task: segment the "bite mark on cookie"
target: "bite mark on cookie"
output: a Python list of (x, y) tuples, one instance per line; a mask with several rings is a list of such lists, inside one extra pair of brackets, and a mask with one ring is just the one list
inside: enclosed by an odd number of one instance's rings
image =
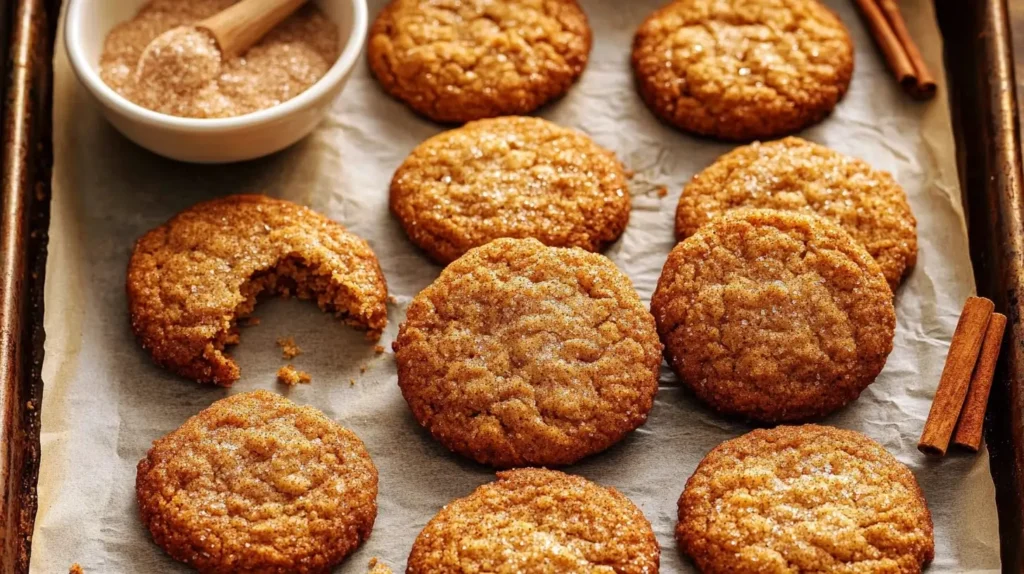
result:
[(157, 363), (179, 374), (203, 382), (229, 385), (240, 376), (238, 366), (223, 351), (239, 341), (238, 322), (252, 313), (261, 293), (311, 300), (356, 328), (365, 329), (370, 340), (378, 340), (387, 322), (386, 284), (374, 254), (367, 243), (331, 220), (295, 203), (254, 195), (238, 195), (202, 203), (180, 213), (139, 240), (130, 261), (127, 284), (133, 331)]

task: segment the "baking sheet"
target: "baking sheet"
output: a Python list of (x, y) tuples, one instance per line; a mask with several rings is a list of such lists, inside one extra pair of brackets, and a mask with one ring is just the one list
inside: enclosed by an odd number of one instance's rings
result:
[[(441, 271), (411, 245), (387, 210), (387, 187), (392, 172), (417, 143), (442, 130), (382, 94), (362, 61), (322, 127), (300, 144), (270, 158), (232, 166), (193, 166), (162, 159), (131, 144), (108, 125), (71, 72), (60, 44), (55, 61), (53, 197), (45, 301), (46, 356), (43, 369), (42, 453), (31, 571), (63, 572), (75, 561), (89, 572), (187, 572), (151, 543), (138, 518), (134, 494), (135, 465), (153, 442), (220, 397), (257, 388), (271, 389), (319, 408), (363, 438), (380, 472), (379, 513), (372, 538), (337, 571), (365, 572), (368, 558), (377, 556), (399, 571), (417, 534), (443, 504), (492, 479), (493, 471), (447, 453), (412, 420), (397, 387), (392, 354), (377, 355), (363, 337), (304, 302), (271, 300), (256, 308), (262, 324), (246, 329), (234, 354), (244, 373), (232, 389), (199, 386), (154, 367), (130, 333), (123, 278), (134, 239), (180, 210), (205, 199), (237, 192), (263, 192), (308, 204), (368, 239), (377, 253), (395, 299), (382, 343), (390, 345), (410, 299)], [(801, 135), (890, 170), (907, 191), (919, 224), (920, 253), (917, 268), (897, 293), (896, 346), (881, 377), (854, 403), (823, 422), (867, 433), (912, 468), (923, 488), (935, 521), (936, 557), (932, 572), (981, 572), (999, 569), (997, 521), (987, 453), (928, 460), (915, 449), (963, 299), (974, 292), (948, 110), (940, 76), (940, 97), (926, 104), (912, 102), (897, 89), (850, 2), (829, 0), (850, 29), (857, 47), (856, 70), (850, 91), (830, 118)], [(623, 238), (606, 253), (632, 278), (643, 299), (648, 301), (673, 240), (673, 214), (681, 185), (733, 145), (687, 136), (657, 122), (634, 93), (628, 51), (635, 27), (664, 0), (582, 0), (596, 37), (591, 61), (579, 84), (564, 98), (540, 111), (545, 118), (585, 131), (634, 169), (632, 220)], [(566, 469), (621, 490), (643, 509), (661, 542), (663, 572), (693, 572), (672, 539), (678, 494), (703, 455), (720, 442), (750, 430), (744, 424), (715, 415), (678, 387), (669, 369), (663, 368), (661, 389), (648, 423), (614, 448)], [(942, 71), (941, 43), (929, 0), (901, 1), (911, 30), (933, 70)], [(274, 343), (279, 336), (292, 336), (306, 352), (290, 362), (314, 375), (313, 384), (289, 390), (275, 383), (274, 372), (284, 362)], [(373, 0), (369, 7), (374, 16), (385, 2)]]

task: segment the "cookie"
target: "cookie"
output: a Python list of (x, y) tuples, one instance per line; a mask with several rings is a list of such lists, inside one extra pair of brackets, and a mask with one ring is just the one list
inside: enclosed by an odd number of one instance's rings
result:
[(226, 346), (238, 343), (237, 320), (252, 312), (259, 294), (277, 294), (315, 300), (322, 309), (336, 314), (351, 325), (367, 330), (370, 338), (377, 341), (386, 324), (387, 285), (374, 254), (366, 242), (329, 219), (309, 209), (287, 201), (256, 195), (236, 195), (201, 203), (186, 210), (142, 237), (136, 244), (128, 267), (127, 288), (133, 332), (158, 364), (182, 376), (219, 385), (229, 385), (240, 377), (238, 365), (223, 353)]
[(687, 388), (720, 412), (768, 422), (797, 420), (826, 415), (856, 398), (880, 373), (893, 346), (895, 315), (891, 293), (879, 266), (863, 248), (838, 226), (822, 218), (793, 212), (749, 210), (733, 210), (711, 221), (671, 250), (651, 303), (669, 362)]
[(619, 574), (647, 574), (659, 571), (660, 550), (649, 522), (630, 500), (614, 489), (602, 487), (581, 477), (543, 469), (519, 469), (497, 473), (498, 480), (480, 487), (468, 496), (448, 504), (427, 524), (414, 543), (408, 562), (407, 574), (431, 573), (494, 572), (532, 574), (551, 574), (565, 572), (613, 572)]
[(370, 30), (368, 50), (370, 68), (386, 92), (403, 101), (418, 113), (438, 122), (457, 123), (497, 116), (527, 114), (566, 92), (582, 73), (587, 63), (591, 45), (591, 33), (586, 16), (575, 0), (476, 0), (472, 2), (438, 2), (434, 0), (392, 0), (381, 12)]
[(913, 474), (878, 443), (857, 432), (815, 425), (757, 430), (718, 445), (704, 458), (684, 489), (678, 504), (679, 518), (676, 535), (682, 549), (705, 574), (744, 572), (777, 573), (802, 572), (885, 573), (916, 574), (934, 557), (933, 525), (930, 513)]
[(360, 438), (313, 408), (299, 405), (268, 391), (252, 391), (219, 400), (155, 443), (138, 465), (136, 491), (142, 520), (156, 542), (172, 557), (203, 572), (327, 572), (369, 537), (376, 515), (378, 474)]
[(888, 172), (874, 170), (865, 162), (796, 137), (744, 146), (725, 154), (691, 180), (681, 195), (676, 214), (676, 234), (680, 241), (696, 232), (698, 228), (729, 209), (743, 207), (766, 208), (813, 213), (839, 224), (874, 257), (893, 291), (916, 262), (917, 252), (916, 222), (904, 192)]
[(449, 263), (470, 249), (501, 237), (534, 238), (549, 246), (578, 247), (591, 251), (601, 250), (620, 236), (629, 221), (630, 197), (623, 167), (611, 152), (601, 148), (585, 135), (535, 117), (504, 117), (474, 122), (428, 139), (417, 147), (395, 173), (391, 183), (390, 206), (412, 241), (440, 263)]
[(566, 465), (611, 446), (646, 421), (657, 387), (662, 348), (651, 315), (644, 307), (626, 275), (604, 256), (577, 249), (547, 247), (534, 239), (500, 239), (473, 250), (447, 267), (436, 281), (413, 298), (394, 345), (399, 386), (417, 421), (449, 449), (479, 462), (500, 467), (539, 465)]
[(728, 140), (768, 139), (791, 133), (825, 118), (847, 91), (854, 67), (854, 50), (849, 34), (839, 18), (816, 0), (677, 0), (651, 14), (635, 34), (632, 61), (639, 92), (650, 109), (663, 120), (686, 131)]

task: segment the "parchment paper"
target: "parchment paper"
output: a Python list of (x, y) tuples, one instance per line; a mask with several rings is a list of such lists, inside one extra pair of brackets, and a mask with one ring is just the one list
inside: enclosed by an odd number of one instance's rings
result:
[[(231, 390), (198, 385), (155, 367), (130, 333), (124, 280), (133, 240), (182, 209), (215, 196), (256, 190), (311, 205), (371, 241), (396, 299), (382, 343), (390, 346), (409, 300), (441, 271), (410, 244), (387, 209), (387, 185), (395, 168), (418, 142), (442, 130), (382, 94), (362, 62), (328, 118), (312, 137), (273, 157), (240, 165), (209, 167), (173, 163), (138, 148), (109, 127), (72, 73), (59, 45), (55, 66), (53, 203), (46, 285), (42, 462), (32, 560), (33, 572), (62, 573), (76, 560), (92, 573), (185, 572), (152, 543), (138, 518), (134, 492), (135, 466), (153, 442), (220, 397), (257, 388), (271, 389), (320, 408), (364, 439), (380, 472), (379, 513), (371, 540), (339, 568), (339, 572), (365, 572), (368, 559), (377, 555), (397, 570), (402, 569), (415, 536), (442, 505), (493, 479), (493, 472), (448, 453), (415, 424), (398, 390), (391, 349), (378, 357), (363, 337), (304, 302), (273, 300), (256, 308), (263, 324), (245, 329), (235, 354), (244, 374)], [(830, 0), (854, 36), (857, 68), (850, 91), (831, 117), (802, 135), (891, 171), (906, 190), (919, 223), (920, 254), (916, 269), (896, 295), (898, 324), (894, 350), (881, 377), (854, 403), (823, 422), (867, 433), (912, 468), (924, 490), (935, 524), (936, 552), (932, 572), (989, 572), (999, 568), (997, 522), (987, 452), (928, 461), (915, 448), (962, 303), (973, 289), (945, 90), (930, 103), (915, 103), (899, 92), (850, 1)], [(583, 0), (595, 37), (592, 59), (581, 81), (561, 100), (541, 110), (543, 117), (585, 131), (634, 169), (632, 218), (623, 238), (607, 252), (648, 302), (673, 240), (673, 215), (680, 189), (691, 176), (733, 146), (685, 135), (658, 123), (635, 94), (628, 58), (632, 34), (645, 16), (665, 0)], [(662, 386), (648, 423), (615, 447), (567, 469), (621, 490), (641, 507), (658, 534), (664, 572), (693, 572), (673, 541), (677, 497), (702, 456), (716, 444), (750, 430), (746, 425), (717, 416), (676, 385), (674, 374), (663, 367)], [(941, 43), (929, 0), (900, 2), (933, 71), (942, 72)], [(288, 390), (275, 382), (274, 371), (285, 362), (273, 341), (291, 334), (306, 352), (291, 362), (314, 375), (313, 384)], [(371, 1), (372, 16), (384, 4)]]

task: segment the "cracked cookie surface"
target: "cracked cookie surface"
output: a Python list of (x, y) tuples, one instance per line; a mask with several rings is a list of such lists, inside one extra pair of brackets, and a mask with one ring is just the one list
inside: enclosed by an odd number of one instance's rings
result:
[(168, 435), (156, 441), (146, 457), (138, 464), (136, 490), (142, 519), (156, 543), (171, 556), (203, 572), (327, 572), (369, 537), (376, 516), (377, 472), (361, 440), (314, 408), (298, 405), (268, 391), (252, 391), (217, 401)]
[(685, 239), (710, 220), (728, 210), (741, 207), (765, 208), (813, 213), (839, 224), (874, 257), (894, 292), (916, 261), (917, 249), (916, 222), (904, 192), (889, 173), (872, 169), (866, 162), (796, 137), (740, 147), (724, 155), (694, 177), (683, 190), (676, 213), (676, 233), (679, 240)]
[(613, 153), (602, 148), (585, 135), (535, 117), (504, 117), (474, 122), (440, 134), (420, 144), (397, 170), (391, 182), (390, 205), (411, 240), (440, 263), (449, 263), (470, 249), (501, 237), (534, 238), (549, 246), (578, 247), (591, 251), (601, 250), (620, 236), (628, 223), (631, 205), (624, 169)]
[(851, 38), (839, 18), (816, 0), (677, 0), (653, 13), (640, 27), (634, 38), (632, 60), (639, 90), (647, 105), (663, 120), (690, 132), (730, 140), (766, 139), (790, 133), (823, 119), (846, 92), (853, 72), (854, 56)]
[(370, 31), (368, 50), (370, 68), (386, 92), (404, 102), (417, 112), (435, 121), (458, 123), (495, 116), (526, 114), (566, 92), (585, 69), (591, 45), (591, 32), (585, 15), (575, 0), (393, 0), (380, 13)]
[(535, 465), (565, 465), (607, 448), (645, 422), (657, 390), (662, 348), (650, 313), (644, 308), (628, 277), (604, 256), (577, 249), (547, 247), (532, 239), (500, 239), (473, 250), (448, 266), (437, 280), (413, 299), (395, 342), (399, 386), (416, 419), (449, 449), (480, 462), (500, 467)]
[(427, 524), (414, 543), (408, 562), (408, 574), (479, 572), (543, 574), (570, 572), (600, 574), (645, 574), (659, 571), (660, 550), (649, 522), (630, 500), (614, 489), (602, 487), (581, 477), (543, 469), (521, 469), (498, 472), (498, 480), (481, 486), (468, 496), (449, 503)]
[(880, 372), (893, 345), (895, 318), (892, 294), (876, 261), (840, 227), (822, 218), (791, 212), (739, 209), (716, 218), (671, 250), (652, 300), (652, 308), (669, 362), (683, 383), (702, 400), (721, 412), (769, 422), (803, 419), (826, 415), (858, 397)]
[(369, 337), (376, 340), (386, 325), (387, 285), (370, 245), (335, 222), (301, 205), (260, 195), (236, 195), (196, 204), (145, 235), (135, 245), (128, 269), (127, 286), (133, 332), (158, 364), (180, 375), (200, 381), (228, 385), (239, 378), (239, 368), (222, 350), (238, 341), (237, 320), (251, 313), (261, 292), (315, 300), (321, 308), (368, 332)]
[(934, 557), (933, 523), (921, 491), (911, 471), (876, 442), (857, 432), (815, 425), (756, 430), (721, 444), (707, 455), (690, 478), (678, 502), (679, 522), (675, 533), (683, 551), (707, 574), (742, 572), (776, 573), (805, 572), (837, 572), (860, 574), (882, 572), (917, 574)]

